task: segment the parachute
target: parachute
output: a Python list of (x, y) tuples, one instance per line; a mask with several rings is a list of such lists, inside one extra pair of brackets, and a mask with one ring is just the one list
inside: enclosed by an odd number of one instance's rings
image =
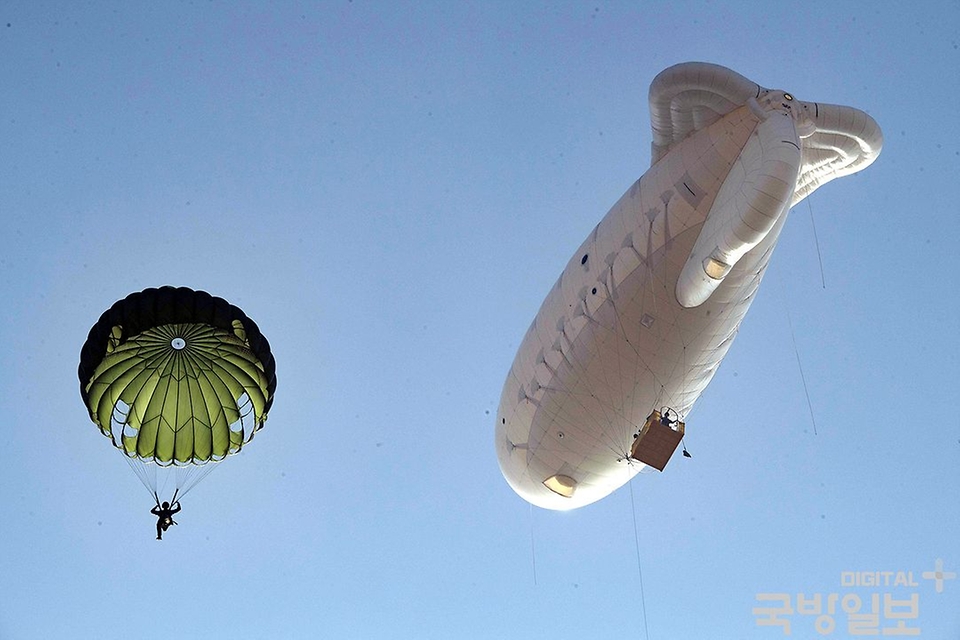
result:
[(122, 454), (159, 505), (160, 493), (171, 488), (174, 503), (227, 456), (238, 453), (264, 425), (276, 388), (275, 364), (268, 342), (255, 323), (238, 308), (203, 291), (165, 286), (131, 294), (113, 305), (91, 329), (81, 352), (78, 370), (80, 392), (92, 421)]
[(826, 182), (867, 168), (881, 152), (882, 134), (873, 118), (855, 108), (798, 100), (790, 93), (763, 87), (722, 66), (695, 62), (676, 65), (660, 73), (651, 84), (649, 98), (653, 135), (651, 168), (628, 189), (573, 255), (524, 336), (504, 385), (496, 418), (495, 445), (500, 467), (509, 485), (528, 502), (548, 509), (567, 510), (587, 505), (610, 494), (640, 472), (661, 470), (690, 430), (687, 415), (726, 355), (756, 292), (790, 208)]

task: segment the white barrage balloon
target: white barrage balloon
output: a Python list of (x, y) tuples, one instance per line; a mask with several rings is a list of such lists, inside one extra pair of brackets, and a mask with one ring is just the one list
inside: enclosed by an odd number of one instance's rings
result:
[(653, 134), (652, 166), (618, 201), (571, 258), (524, 337), (506, 381), (496, 420), (496, 450), (504, 477), (527, 502), (546, 508), (564, 510), (587, 505), (610, 494), (647, 465), (630, 457), (636, 436), (652, 411), (669, 406), (682, 420), (714, 375), (750, 305), (790, 208), (827, 181), (862, 170), (874, 161), (882, 148), (882, 133), (873, 118), (851, 107), (800, 101), (784, 91), (766, 89), (730, 70), (707, 63), (685, 63), (666, 69), (653, 80), (649, 96)]

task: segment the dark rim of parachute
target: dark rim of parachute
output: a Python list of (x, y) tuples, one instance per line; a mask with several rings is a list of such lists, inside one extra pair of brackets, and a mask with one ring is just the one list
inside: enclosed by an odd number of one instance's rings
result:
[(88, 394), (86, 388), (96, 369), (107, 353), (107, 346), (114, 327), (119, 326), (123, 330), (119, 340), (121, 344), (145, 331), (158, 326), (181, 323), (194, 324), (205, 324), (228, 331), (233, 331), (233, 321), (239, 321), (243, 326), (250, 349), (262, 364), (268, 381), (265, 414), (270, 410), (276, 386), (275, 363), (268, 341), (261, 333), (255, 322), (246, 316), (242, 310), (222, 299), (203, 291), (182, 287), (163, 286), (134, 293), (115, 303), (105, 312), (91, 329), (81, 351), (78, 373), (81, 393), (84, 403), (88, 404)]

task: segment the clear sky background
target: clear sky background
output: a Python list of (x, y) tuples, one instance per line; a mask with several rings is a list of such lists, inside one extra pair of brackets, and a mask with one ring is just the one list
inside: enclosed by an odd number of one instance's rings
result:
[[(960, 7), (956, 2), (610, 3), (428, 3), (312, 2), (54, 3), (33, 1), (0, 4), (0, 410), (3, 416), (0, 481), (0, 638), (581, 638), (782, 638), (782, 628), (757, 625), (758, 593), (839, 595), (917, 597), (918, 615), (904, 622), (936, 640), (960, 638), (960, 579), (945, 580), (941, 594), (923, 571), (960, 571), (960, 312), (960, 204)], [(756, 300), (729, 355), (687, 421), (689, 459), (676, 457), (662, 474), (645, 474), (598, 504), (568, 514), (533, 509), (504, 483), (493, 448), (494, 413), (518, 343), (571, 253), (650, 162), (648, 86), (659, 70), (689, 60), (714, 62), (805, 100), (851, 105), (871, 113), (885, 132), (885, 150), (873, 167), (823, 187), (793, 212)], [(269, 337), (278, 365), (278, 390), (267, 426), (241, 454), (226, 461), (187, 497), (177, 527), (156, 542), (150, 497), (84, 411), (76, 375), (80, 347), (100, 313), (126, 294), (166, 283), (204, 289), (241, 307)], [(841, 576), (849, 572), (911, 572), (915, 586), (848, 587)], [(793, 637), (816, 638), (816, 615), (790, 615)], [(848, 615), (837, 606), (832, 637), (847, 637)], [(896, 626), (881, 603), (879, 627)]]

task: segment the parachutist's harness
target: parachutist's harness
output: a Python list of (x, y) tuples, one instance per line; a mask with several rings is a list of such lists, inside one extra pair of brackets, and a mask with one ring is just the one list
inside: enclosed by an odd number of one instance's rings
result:
[(177, 492), (175, 492), (169, 504), (169, 508), (165, 509), (161, 504), (158, 495), (154, 492), (156, 507), (151, 512), (158, 516), (158, 539), (161, 530), (165, 532), (172, 525), (179, 524), (173, 519), (172, 515), (180, 510), (177, 498)]

